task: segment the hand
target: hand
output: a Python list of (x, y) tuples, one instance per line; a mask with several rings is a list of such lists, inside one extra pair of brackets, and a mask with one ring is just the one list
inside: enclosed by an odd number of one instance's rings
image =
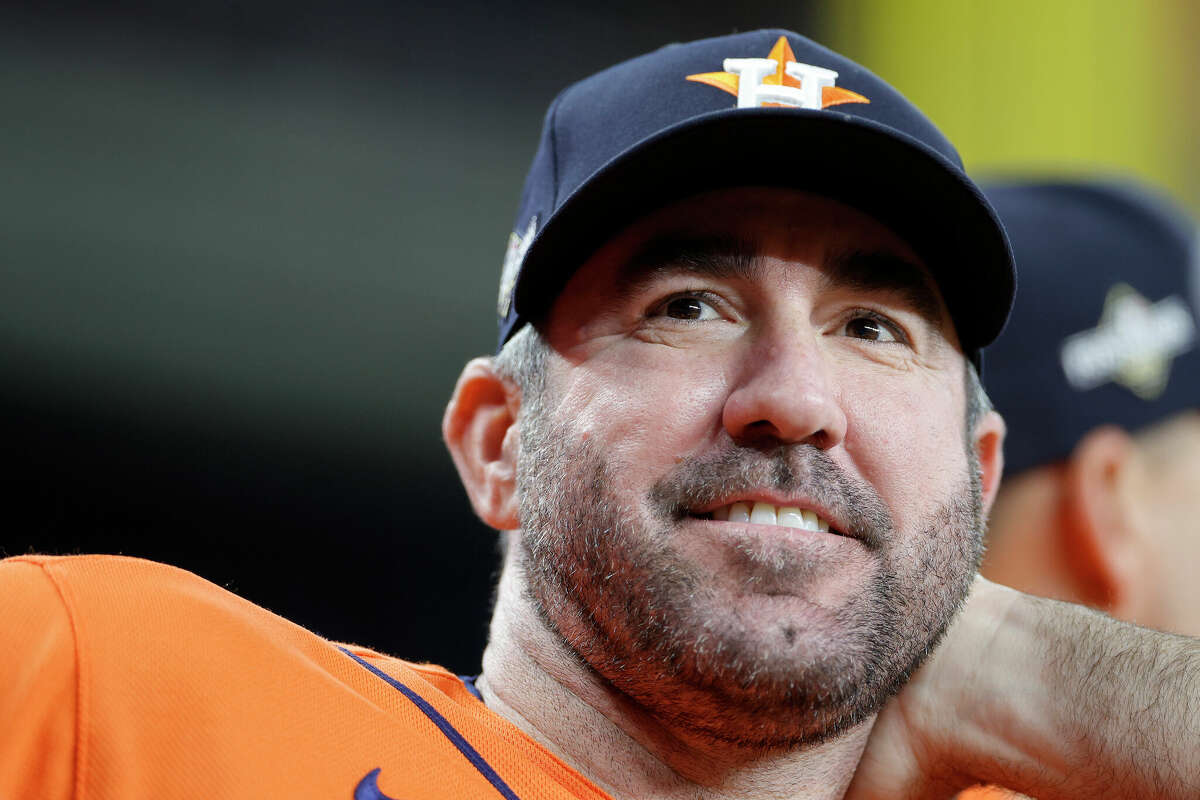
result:
[(942, 643), (909, 683), (879, 714), (846, 799), (949, 797), (966, 787), (981, 783), (1003, 785), (1043, 800), (1078, 798), (1197, 798), (1200, 790), (1200, 640), (1142, 628), (1075, 605), (1038, 598), (977, 578), (964, 608), (951, 625)]
[(973, 751), (986, 753), (991, 736), (971, 724), (972, 710), (980, 708), (982, 698), (972, 696), (995, 642), (1008, 605), (1016, 593), (977, 576), (962, 612), (954, 619), (939, 647), (894, 699), (887, 704), (877, 718), (856, 774), (845, 796), (846, 800), (901, 800), (905, 798), (949, 798), (984, 779), (972, 773), (993, 771), (975, 768)]

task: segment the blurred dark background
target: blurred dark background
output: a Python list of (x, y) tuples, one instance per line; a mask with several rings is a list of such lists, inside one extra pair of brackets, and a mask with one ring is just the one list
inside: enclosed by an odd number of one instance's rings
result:
[(416, 4), (357, 2), (229, 2), (204, 5), (70, 2), (0, 5), (0, 426), (6, 457), (0, 554), (115, 552), (161, 560), (187, 568), (322, 634), (465, 672), (478, 670), (495, 564), (495, 534), (474, 519), (440, 439), (440, 414), (463, 362), (494, 347), (494, 307), (500, 262), (545, 106), (560, 87), (604, 66), (671, 41), (765, 26), (785, 26), (821, 37), (820, 18), (807, 3), (766, 1), (735, 13), (727, 3), (611, 2), (587, 7), (547, 2)]
[(1192, 80), (1200, 66), (1200, 7), (1186, 0), (964, 3), (960, 0), (766, 0), (747, 6), (704, 0), (684, 4), (625, 0), (586, 5), (547, 2), (422, 4), (358, 0), (249, 1), (213, 3), (0, 3), (0, 429), (4, 452), (0, 554), (119, 552), (178, 564), (323, 634), (464, 672), (478, 670), (495, 564), (495, 534), (474, 519), (439, 437), (441, 412), (465, 360), (494, 349), (494, 308), (501, 260), (545, 108), (560, 87), (617, 61), (674, 41), (767, 26), (790, 27), (831, 45), (884, 75), (942, 125), (972, 171), (1126, 172), (1160, 185), (1200, 213), (1200, 107)]

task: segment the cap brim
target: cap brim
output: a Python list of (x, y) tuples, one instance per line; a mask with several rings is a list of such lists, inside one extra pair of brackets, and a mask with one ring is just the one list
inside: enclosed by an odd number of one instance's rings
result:
[(972, 355), (999, 335), (1010, 309), (1015, 283), (1011, 253), (1003, 229), (986, 200), (958, 167), (915, 139), (874, 122), (833, 111), (767, 108), (721, 111), (697, 117), (663, 131), (608, 162), (565, 200), (538, 234), (526, 254), (513, 296), (517, 321), (537, 319), (560, 292), (577, 267), (620, 230), (647, 213), (682, 198), (713, 189), (737, 186), (773, 186), (794, 188), (830, 197), (867, 213), (905, 239), (931, 270), (946, 302), (964, 350)]

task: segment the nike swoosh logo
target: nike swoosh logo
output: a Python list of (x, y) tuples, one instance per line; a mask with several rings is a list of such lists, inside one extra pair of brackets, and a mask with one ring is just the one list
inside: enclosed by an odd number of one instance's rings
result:
[[(521, 800), (518, 796), (461, 733), (426, 700), (416, 692), (375, 665), (352, 653), (344, 647), (338, 646), (340, 651), (368, 671), (397, 690), (422, 712), (485, 779), (490, 783), (505, 800)], [(363, 790), (375, 793), (362, 795), (369, 800), (380, 798), (384, 800), (393, 800), (381, 794), (374, 785), (374, 780), (379, 771), (378, 768), (374, 774), (368, 774), (360, 784), (370, 779), (370, 787)]]
[(365, 775), (360, 781), (355, 788), (353, 796), (353, 800), (394, 800), (394, 799), (382, 793), (377, 784), (377, 780), (382, 768), (376, 768)]

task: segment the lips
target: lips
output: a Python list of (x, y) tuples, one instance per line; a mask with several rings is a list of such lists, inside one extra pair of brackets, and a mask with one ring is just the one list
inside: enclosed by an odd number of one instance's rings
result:
[(748, 500), (739, 500), (718, 507), (697, 516), (723, 522), (744, 522), (800, 529), (818, 532), (842, 533), (830, 525), (829, 521), (813, 510), (799, 506), (775, 505), (769, 502)]
[[(737, 527), (765, 525), (793, 530), (777, 532), (781, 536), (821, 537), (830, 534), (857, 540), (870, 550), (884, 547), (894, 528), (889, 510), (872, 486), (848, 471), (825, 452), (806, 444), (764, 449), (747, 448), (729, 444), (698, 456), (681, 460), (679, 466), (652, 487), (647, 496), (655, 511), (665, 519), (704, 521), (713, 534), (721, 529), (712, 527), (734, 520)], [(739, 538), (742, 534), (730, 528), (729, 534)]]

